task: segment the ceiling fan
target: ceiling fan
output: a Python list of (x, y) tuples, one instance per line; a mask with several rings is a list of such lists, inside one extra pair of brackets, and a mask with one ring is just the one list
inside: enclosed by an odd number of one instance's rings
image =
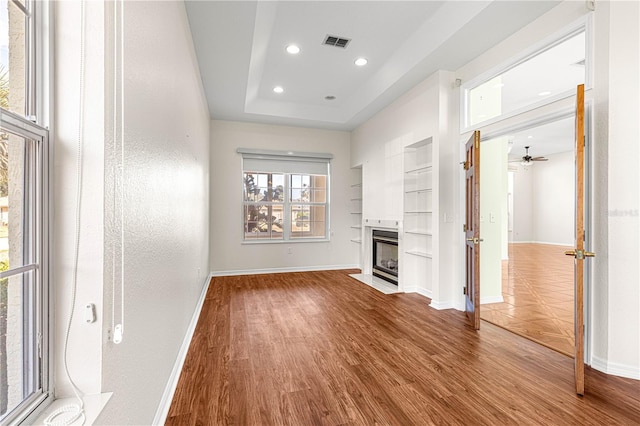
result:
[(520, 162), (521, 165), (526, 166), (531, 165), (534, 163), (532, 162), (541, 161), (548, 161), (548, 159), (542, 156), (534, 157), (530, 156), (529, 154), (529, 150), (530, 146), (526, 146), (525, 149), (526, 150), (525, 154), (522, 158), (521, 160), (513, 160), (509, 162)]

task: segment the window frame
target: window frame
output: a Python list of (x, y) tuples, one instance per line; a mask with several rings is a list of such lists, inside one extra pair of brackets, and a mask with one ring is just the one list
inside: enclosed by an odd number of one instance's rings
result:
[(464, 134), (481, 127), (485, 127), (522, 114), (529, 111), (575, 96), (575, 90), (573, 89), (544, 98), (536, 102), (473, 124), (469, 123), (471, 106), (469, 100), (471, 90), (483, 84), (532, 59), (582, 32), (585, 32), (585, 92), (593, 87), (593, 61), (592, 14), (588, 14), (559, 31), (547, 37), (508, 60), (461, 85), (460, 90), (460, 134)]
[[(0, 126), (13, 134), (33, 141), (35, 146), (25, 159), (26, 168), (31, 168), (28, 175), (34, 179), (27, 179), (27, 173), (25, 169), (25, 182), (32, 186), (26, 203), (33, 206), (33, 215), (29, 216), (29, 240), (24, 244), (33, 243), (28, 247), (23, 247), (24, 251), (30, 250), (33, 257), (31, 264), (11, 269), (2, 274), (3, 278), (30, 271), (34, 276), (34, 293), (31, 302), (35, 308), (35, 327), (32, 345), (32, 361), (37, 365), (34, 371), (40, 380), (34, 393), (25, 399), (2, 419), (3, 423), (19, 423), (34, 417), (53, 400), (53, 375), (51, 349), (52, 347), (53, 323), (50, 319), (52, 300), (50, 265), (50, 241), (51, 217), (49, 208), (51, 171), (50, 164), (50, 144), (47, 130), (19, 115), (0, 109)], [(30, 373), (23, 370), (23, 378)]]
[[(330, 154), (314, 153), (298, 153), (290, 151), (280, 151), (260, 150), (240, 148), (236, 151), (242, 155), (240, 176), (241, 174), (241, 212), (240, 216), (241, 244), (270, 244), (326, 242), (331, 241), (330, 210), (331, 165), (330, 159), (334, 157)], [(283, 231), (281, 239), (261, 238), (247, 239), (245, 229), (245, 213), (247, 205), (275, 205), (283, 205)], [(246, 173), (267, 174), (280, 174), (284, 176), (284, 193), (282, 202), (257, 202), (245, 200), (245, 177)], [(291, 207), (296, 205), (309, 206), (324, 206), (325, 214), (324, 237), (292, 237), (293, 232), (291, 231), (292, 221)], [(319, 163), (326, 163), (326, 174), (310, 173), (295, 171), (262, 171), (245, 168), (245, 156), (267, 160), (276, 160), (285, 158), (290, 161), (315, 159)], [(300, 202), (291, 200), (291, 175), (325, 176), (325, 202), (321, 203), (313, 202)]]

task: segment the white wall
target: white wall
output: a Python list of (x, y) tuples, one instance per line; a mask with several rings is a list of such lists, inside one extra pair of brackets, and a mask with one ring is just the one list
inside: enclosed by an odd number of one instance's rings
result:
[(512, 234), (514, 242), (534, 242), (533, 216), (534, 206), (533, 197), (533, 179), (534, 167), (525, 167), (518, 165), (517, 169), (514, 173), (513, 202), (514, 207), (513, 212), (513, 232)]
[(533, 167), (533, 182), (532, 187), (533, 197), (533, 212), (532, 216), (535, 242), (570, 246), (574, 245), (575, 213), (575, 154), (571, 151), (547, 156), (548, 162), (537, 162)]
[[(300, 270), (357, 267), (359, 260), (358, 253), (353, 250), (351, 239), (350, 207), (351, 173), (349, 162), (349, 133), (344, 132), (213, 120), (211, 124), (211, 173), (210, 196), (212, 201), (210, 234), (211, 244), (210, 266), (213, 273), (239, 273), (243, 271), (280, 270)], [(254, 244), (242, 244), (243, 219), (242, 214), (242, 168), (241, 155), (236, 152), (237, 148), (246, 148), (309, 152), (331, 153), (335, 157), (331, 160), (330, 195), (330, 217), (331, 239), (327, 242), (293, 242)]]
[[(114, 160), (111, 127), (111, 29), (112, 3), (87, 2), (86, 116), (83, 195), (77, 307), (89, 302), (96, 303), (98, 322), (87, 326), (80, 314), (76, 313), (70, 338), (69, 363), (73, 378), (84, 393), (115, 392), (97, 423), (112, 424), (151, 424), (202, 290), (208, 268), (209, 120), (183, 2), (125, 2), (125, 198), (125, 322), (123, 343), (115, 345), (110, 341), (112, 281), (119, 288), (119, 269), (112, 278), (112, 248), (119, 245), (119, 225), (112, 220)], [(74, 240), (75, 177), (80, 22), (79, 3), (55, 2), (56, 33), (54, 208), (54, 285), (56, 292), (56, 394), (69, 397), (70, 391), (61, 369), (63, 333), (69, 308)]]
[(514, 222), (514, 241), (571, 246), (574, 244), (575, 214), (575, 161), (573, 151), (563, 153), (547, 155), (548, 162), (537, 162), (531, 166), (524, 167), (518, 164), (518, 169), (515, 173), (514, 200), (515, 205)]
[[(77, 299), (76, 308), (88, 303), (96, 303), (98, 322), (91, 324), (84, 323), (82, 316), (76, 311), (69, 341), (69, 370), (75, 382), (83, 392), (92, 394), (101, 392), (102, 324), (105, 313), (102, 304), (104, 235), (104, 117), (105, 112), (103, 34), (104, 8), (102, 2), (88, 2), (86, 11), (87, 27), (93, 29), (87, 36), (85, 65), (86, 69), (85, 118), (83, 153), (83, 183), (79, 246)], [(55, 325), (55, 396), (68, 396), (73, 394), (64, 373), (63, 360), (63, 343), (71, 306), (75, 233), (75, 218), (77, 174), (76, 168), (78, 127), (79, 72), (80, 12), (79, 4), (70, 2), (54, 2), (54, 11), (56, 24), (54, 37), (55, 61), (53, 144), (53, 215), (52, 258)]]
[[(150, 424), (153, 419), (202, 290), (208, 272), (209, 186), (209, 118), (185, 9), (183, 2), (124, 2), (125, 26), (125, 179), (124, 183), (125, 205), (125, 332), (122, 344), (103, 343), (103, 390), (114, 392), (113, 397), (98, 420), (104, 424)], [(119, 242), (119, 226), (108, 227), (104, 246)], [(113, 158), (107, 156), (107, 174), (113, 165)], [(109, 270), (111, 256), (105, 256), (105, 270)], [(105, 282), (105, 300), (112, 289)], [(107, 197), (107, 209), (111, 209), (113, 200)], [(111, 324), (105, 324), (104, 328), (107, 332)]]
[(502, 302), (502, 269), (503, 249), (507, 239), (506, 229), (508, 220), (506, 208), (507, 192), (507, 137), (502, 137), (482, 142), (480, 153), (480, 234), (483, 240), (480, 249), (480, 281), (481, 303), (497, 303)]
[(594, 335), (593, 362), (598, 369), (640, 379), (640, 231), (639, 220), (640, 198), (640, 173), (637, 166), (640, 156), (638, 137), (640, 131), (640, 82), (638, 78), (640, 74), (640, 3), (616, 1), (598, 3), (595, 26), (597, 44), (595, 77), (595, 137), (593, 141), (597, 154), (595, 158), (595, 214), (596, 226), (601, 229), (594, 238), (594, 250), (596, 254), (594, 292), (592, 300), (594, 308)]

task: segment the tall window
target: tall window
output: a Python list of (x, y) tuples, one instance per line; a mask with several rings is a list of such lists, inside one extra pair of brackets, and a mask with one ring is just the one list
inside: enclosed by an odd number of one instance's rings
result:
[(239, 149), (243, 157), (243, 241), (283, 241), (306, 240), (324, 240), (328, 238), (329, 186), (329, 164), (331, 154), (285, 153)]
[(35, 95), (35, 8), (43, 8), (44, 3), (27, 0), (0, 0), (0, 424), (19, 423), (44, 402), (52, 399), (49, 363), (49, 314), (48, 233), (48, 181), (48, 132), (25, 117), (35, 115), (36, 100)]

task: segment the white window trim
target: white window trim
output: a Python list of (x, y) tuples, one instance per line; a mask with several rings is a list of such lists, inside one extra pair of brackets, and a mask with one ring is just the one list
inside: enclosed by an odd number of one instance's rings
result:
[[(41, 357), (37, 372), (40, 376), (40, 389), (21, 403), (14, 412), (3, 419), (3, 423), (11, 424), (24, 422), (36, 416), (53, 401), (53, 381), (52, 354), (53, 322), (50, 315), (53, 298), (51, 287), (51, 278), (49, 265), (51, 217), (49, 208), (50, 196), (50, 180), (51, 174), (49, 157), (50, 149), (47, 130), (14, 113), (3, 111), (1, 119), (4, 127), (16, 134), (36, 141), (38, 150), (36, 154), (36, 164), (31, 164), (35, 169), (35, 190), (29, 202), (36, 206), (35, 215), (32, 222), (35, 227), (32, 231), (36, 236), (35, 247), (31, 247), (35, 254), (37, 266), (33, 271), (36, 276), (36, 298), (35, 302), (37, 311), (36, 319), (39, 350)], [(13, 273), (30, 265), (14, 269)]]
[[(331, 233), (330, 220), (331, 167), (330, 161), (334, 156), (329, 153), (320, 153), (293, 151), (282, 151), (258, 149), (239, 148), (235, 151), (242, 155), (241, 170), (241, 212), (240, 217), (244, 217), (244, 209), (246, 204), (244, 200), (244, 160), (245, 156), (256, 158), (262, 158), (267, 159), (278, 158), (305, 161), (322, 160), (327, 162), (326, 187), (326, 203), (293, 203), (285, 200), (281, 203), (276, 204), (283, 204), (285, 223), (290, 224), (291, 222), (289, 207), (296, 204), (307, 204), (311, 205), (316, 204), (326, 206), (325, 234), (325, 238), (291, 238), (289, 227), (285, 227), (282, 239), (261, 239), (249, 240), (245, 238), (244, 224), (244, 220), (242, 221), (240, 239), (242, 245), (269, 244), (322, 243), (330, 242)], [(289, 197), (289, 181), (288, 176), (295, 173), (282, 172), (285, 176), (285, 197)]]
[(460, 122), (460, 133), (464, 134), (478, 128), (488, 126), (546, 105), (552, 104), (558, 101), (575, 96), (575, 90), (573, 89), (547, 97), (531, 104), (477, 123), (469, 124), (469, 118), (470, 106), (468, 102), (469, 98), (469, 92), (476, 87), (535, 57), (581, 32), (585, 31), (585, 91), (592, 89), (593, 77), (593, 50), (592, 12), (562, 29), (547, 37), (523, 51), (518, 55), (464, 83), (460, 88), (460, 103), (461, 107)]

